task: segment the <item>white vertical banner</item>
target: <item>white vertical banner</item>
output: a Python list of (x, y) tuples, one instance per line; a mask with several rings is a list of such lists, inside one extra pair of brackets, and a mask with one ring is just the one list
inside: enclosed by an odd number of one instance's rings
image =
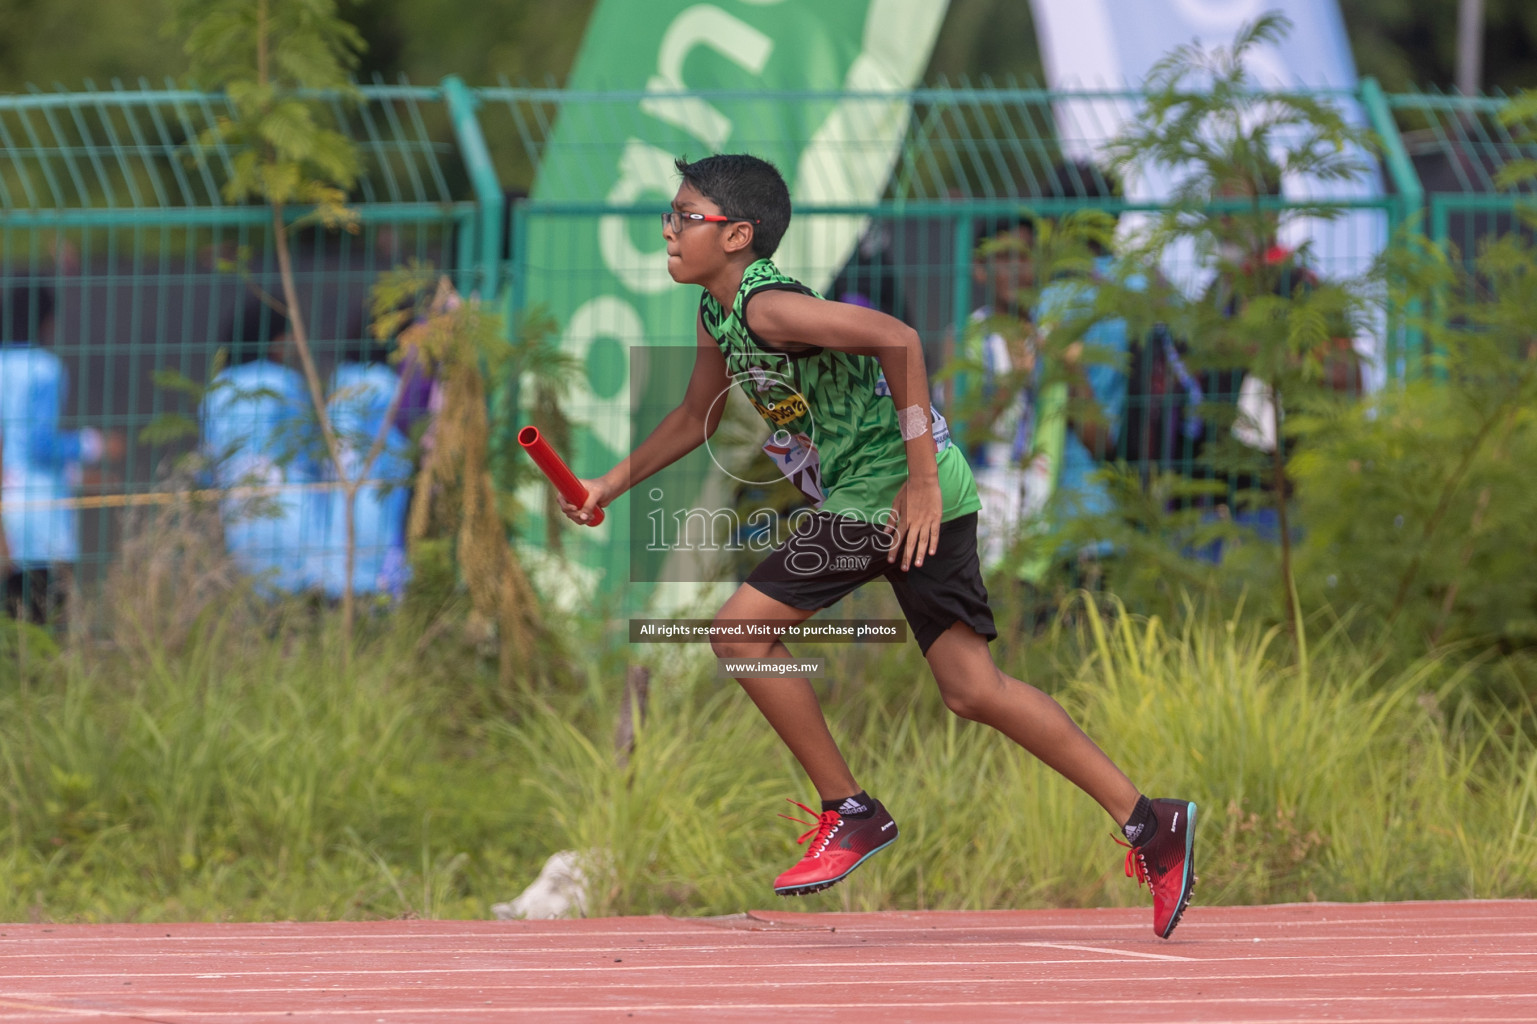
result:
[[(1292, 21), (1291, 32), (1279, 41), (1254, 47), (1246, 65), (1260, 87), (1354, 91), (1357, 77), (1337, 0), (1031, 0), (1048, 84), (1058, 90), (1112, 90), (1139, 86), (1156, 62), (1177, 46), (1195, 42), (1207, 48), (1230, 45), (1239, 29), (1270, 11), (1279, 11)], [(1320, 273), (1340, 279), (1365, 273), (1387, 241), (1387, 217), (1381, 210), (1353, 211), (1335, 220), (1293, 219), (1283, 227), (1281, 242), (1289, 247), (1311, 240)], [(1101, 160), (1103, 147), (1137, 111), (1132, 102), (1100, 97), (1058, 102), (1055, 113), (1063, 153), (1074, 159)], [(1382, 186), (1374, 169), (1350, 181), (1323, 183), (1292, 176), (1283, 181), (1283, 193), (1289, 198), (1344, 201), (1381, 198)], [(1124, 182), (1128, 199), (1155, 201), (1167, 198), (1173, 181), (1166, 171)], [(1207, 277), (1184, 257), (1184, 265), (1164, 268), (1188, 289), (1200, 289)], [(1353, 96), (1341, 95), (1337, 102), (1349, 120), (1363, 126), (1367, 117)], [(1376, 339), (1358, 339), (1358, 347), (1369, 360), (1381, 349)], [(1381, 385), (1377, 370), (1367, 367), (1368, 389)], [(1364, 151), (1358, 155), (1369, 168), (1376, 164)]]

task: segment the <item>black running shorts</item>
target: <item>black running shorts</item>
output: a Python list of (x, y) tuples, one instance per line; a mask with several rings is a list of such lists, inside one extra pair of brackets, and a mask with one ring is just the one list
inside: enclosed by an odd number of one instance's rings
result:
[(890, 538), (881, 528), (844, 516), (823, 512), (802, 516), (790, 538), (751, 572), (745, 582), (769, 597), (800, 610), (819, 610), (835, 603), (866, 583), (883, 576), (888, 580), (923, 653), (953, 624), (963, 622), (989, 640), (998, 636), (980, 569), (977, 544), (977, 515), (973, 513), (942, 523), (937, 551), (904, 573), (898, 563), (886, 561)]

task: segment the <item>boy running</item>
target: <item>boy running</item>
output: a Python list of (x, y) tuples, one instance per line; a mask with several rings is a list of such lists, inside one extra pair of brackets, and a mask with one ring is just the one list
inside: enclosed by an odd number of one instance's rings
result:
[[(782, 467), (818, 507), (724, 604), (716, 621), (801, 622), (879, 576), (888, 579), (949, 709), (999, 730), (1092, 796), (1120, 826), (1130, 844), (1125, 870), (1153, 890), (1155, 932), (1166, 939), (1177, 924), (1193, 889), (1195, 804), (1182, 800), (1148, 800), (1050, 697), (996, 668), (987, 643), (997, 635), (980, 571), (977, 548), (977, 494), (970, 468), (929, 403), (929, 384), (918, 334), (902, 322), (867, 307), (827, 301), (778, 270), (770, 260), (791, 220), (790, 193), (776, 168), (755, 157), (739, 154), (676, 162), (682, 179), (669, 212), (662, 215), (670, 275), (677, 283), (702, 285), (695, 365), (682, 401), (628, 457), (598, 479), (583, 481), (589, 497), (581, 508), (561, 499), (562, 510), (579, 524), (627, 490), (704, 444), (720, 423), (726, 389), (741, 386), (784, 448), (788, 437), (797, 451)], [(862, 790), (835, 743), (809, 680), (768, 677), (737, 680), (808, 774), (822, 801), (804, 857), (774, 882), (779, 895), (807, 894), (834, 885), (897, 837), (897, 826), (882, 804)], [(719, 639), (712, 645), (719, 658), (789, 659), (782, 640)]]

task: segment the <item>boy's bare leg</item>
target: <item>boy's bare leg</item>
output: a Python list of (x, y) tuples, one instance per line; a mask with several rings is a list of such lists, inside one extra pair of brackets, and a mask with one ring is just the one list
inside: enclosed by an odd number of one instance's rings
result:
[(1125, 824), (1135, 808), (1140, 792), (1121, 771), (1079, 727), (1053, 698), (1032, 686), (1005, 674), (995, 666), (986, 640), (965, 623), (956, 623), (931, 645), (926, 657), (947, 706), (961, 717), (993, 726), (1090, 795), (1120, 824)]
[[(829, 730), (816, 695), (808, 679), (776, 677), (737, 680), (809, 776), (822, 800), (835, 800), (858, 793), (860, 789)], [(751, 586), (743, 584), (718, 612), (716, 620), (768, 620), (798, 623), (810, 617), (814, 612), (794, 608), (770, 597)], [(717, 638), (712, 644), (717, 657), (737, 659), (788, 659), (793, 656), (779, 639)]]

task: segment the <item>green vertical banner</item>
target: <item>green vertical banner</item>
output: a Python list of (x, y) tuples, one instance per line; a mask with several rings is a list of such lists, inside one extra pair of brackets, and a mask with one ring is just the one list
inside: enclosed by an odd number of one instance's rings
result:
[[(680, 401), (687, 376), (675, 358), (644, 359), (644, 349), (692, 349), (700, 289), (677, 285), (669, 278), (659, 218), (679, 184), (674, 159), (746, 151), (775, 163), (788, 180), (797, 213), (775, 259), (783, 269), (822, 289), (851, 254), (866, 218), (844, 214), (805, 215), (808, 207), (872, 205), (882, 197), (906, 132), (911, 108), (905, 97), (925, 68), (946, 7), (945, 0), (725, 0), (599, 0), (542, 156), (523, 225), (521, 300), (547, 309), (562, 326), (560, 345), (586, 367), (568, 411), (582, 426), (570, 460), (579, 477), (602, 474), (642, 439), (632, 424), (650, 420), (632, 405), (672, 405)], [(631, 513), (628, 495), (615, 502), (599, 528), (570, 528), (563, 533), (564, 562), (541, 579), (625, 605), (678, 606), (698, 596), (698, 587), (665, 583), (666, 594), (630, 580)], [(526, 537), (542, 537), (543, 524), (531, 523)], [(696, 490), (709, 485), (695, 473)]]

